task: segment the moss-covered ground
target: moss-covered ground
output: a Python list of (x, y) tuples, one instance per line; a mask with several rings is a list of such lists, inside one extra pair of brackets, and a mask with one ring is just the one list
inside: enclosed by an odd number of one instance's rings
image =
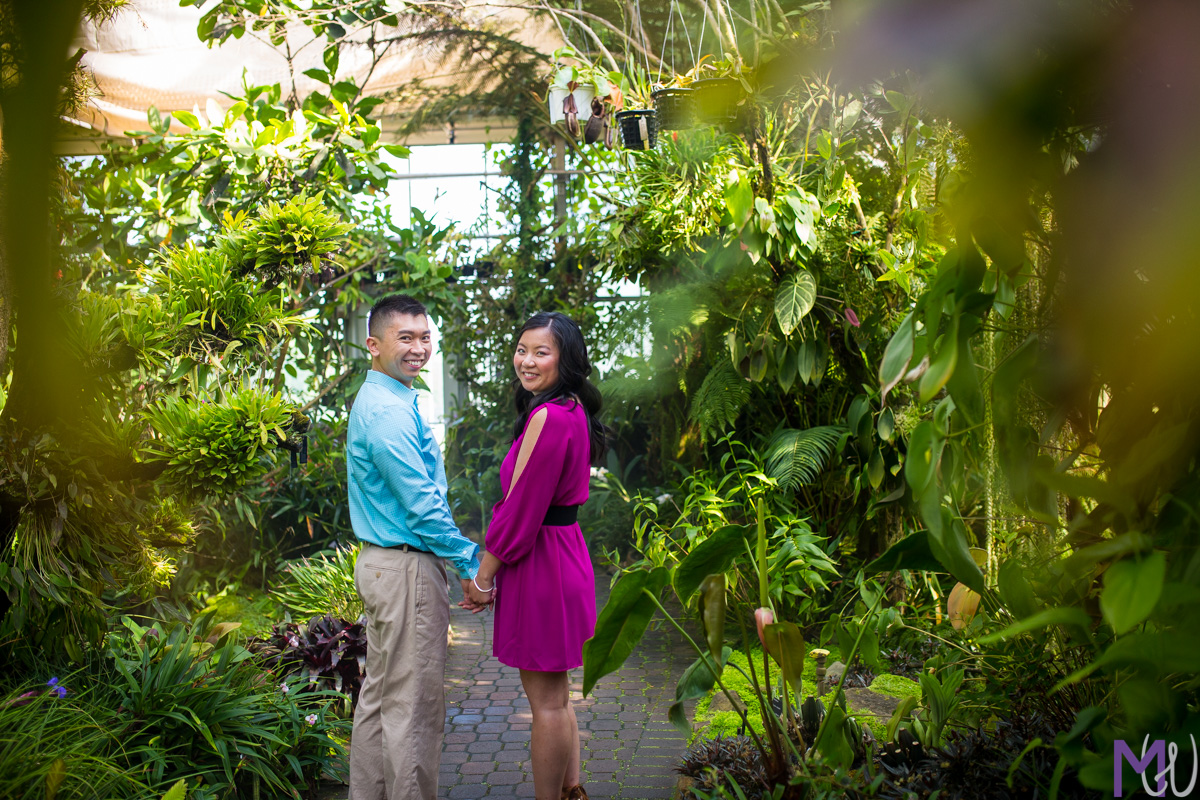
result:
[[(712, 738), (719, 735), (732, 736), (738, 733), (743, 721), (735, 710), (712, 710), (713, 699), (722, 692), (719, 687), (698, 701), (695, 711), (693, 738)], [(746, 654), (735, 650), (721, 677), (726, 687), (737, 692), (747, 706), (747, 716), (753, 728), (761, 734), (763, 730), (760, 706), (752, 684), (748, 678), (750, 671)], [(912, 695), (920, 699), (921, 691), (918, 683), (903, 677), (889, 674), (882, 674), (877, 676), (869, 688), (876, 693), (901, 698)], [(816, 660), (806, 657), (802, 677), (802, 692), (804, 697), (814, 693), (816, 685)], [(864, 715), (861, 720), (879, 740), (884, 738), (886, 721)], [(751, 652), (758, 682), (763, 683), (763, 652), (756, 647)], [(772, 661), (770, 665), (773, 697), (779, 682), (779, 669)], [(840, 653), (836, 646), (830, 645), (827, 666), (840, 659)], [(824, 699), (827, 704), (832, 695), (828, 693)], [(852, 713), (855, 705), (850, 702)]]

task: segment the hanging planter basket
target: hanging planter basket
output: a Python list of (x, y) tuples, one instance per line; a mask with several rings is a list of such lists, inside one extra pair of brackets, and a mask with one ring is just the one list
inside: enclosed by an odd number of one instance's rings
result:
[(658, 126), (657, 116), (655, 110), (639, 109), (621, 111), (616, 114), (616, 120), (620, 130), (623, 144), (625, 148), (635, 150), (646, 150), (654, 148), (657, 142)]
[(692, 85), (699, 120), (702, 124), (723, 125), (735, 125), (738, 118), (739, 104), (745, 95), (741, 82), (733, 78), (707, 78), (695, 81)]
[(687, 88), (668, 88), (655, 91), (651, 95), (657, 117), (659, 130), (681, 130), (693, 127), (696, 123), (694, 90)]
[(548, 106), (551, 125), (565, 121), (564, 102), (568, 95), (573, 95), (580, 125), (587, 119), (591, 112), (591, 102), (596, 93), (594, 85), (590, 82), (578, 85), (573, 91), (569, 91), (563, 86), (551, 86), (548, 95)]

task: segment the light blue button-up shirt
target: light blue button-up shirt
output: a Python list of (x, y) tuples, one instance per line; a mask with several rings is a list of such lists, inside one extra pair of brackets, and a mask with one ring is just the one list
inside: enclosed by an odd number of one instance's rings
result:
[(447, 482), (442, 456), (430, 430), (420, 416), (416, 407), (417, 392), (382, 372), (371, 369), (356, 396), (349, 418), (346, 452), (347, 478), (351, 523), (356, 536), (362, 541), (386, 547), (406, 545), (446, 558), (462, 577), (474, 578), (479, 568), (479, 546), (464, 537), (453, 521), (447, 501)]

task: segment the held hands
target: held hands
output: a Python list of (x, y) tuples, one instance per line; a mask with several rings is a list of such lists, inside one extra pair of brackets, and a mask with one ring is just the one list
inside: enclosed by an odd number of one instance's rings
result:
[(489, 606), (494, 602), (495, 593), (494, 588), (494, 577), (485, 575), (480, 572), (473, 581), (466, 581), (469, 600), (481, 608)]
[(478, 613), (484, 610), (486, 606), (475, 602), (471, 598), (470, 593), (473, 588), (471, 579), (460, 579), (463, 595), (463, 599), (457, 603), (459, 607), (472, 613)]
[(458, 603), (459, 607), (474, 613), (478, 613), (489, 607), (494, 600), (494, 591), (484, 591), (482, 590), (492, 588), (492, 579), (482, 580), (478, 579), (478, 589), (474, 580), (464, 578), (460, 581), (463, 592), (463, 600)]

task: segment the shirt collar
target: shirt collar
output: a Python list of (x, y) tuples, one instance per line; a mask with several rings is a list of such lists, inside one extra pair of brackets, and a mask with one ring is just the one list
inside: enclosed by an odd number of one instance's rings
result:
[(417, 396), (416, 390), (406, 386), (401, 382), (378, 370), (370, 369), (367, 373), (365, 382), (378, 385), (387, 389), (399, 397), (415, 401)]

